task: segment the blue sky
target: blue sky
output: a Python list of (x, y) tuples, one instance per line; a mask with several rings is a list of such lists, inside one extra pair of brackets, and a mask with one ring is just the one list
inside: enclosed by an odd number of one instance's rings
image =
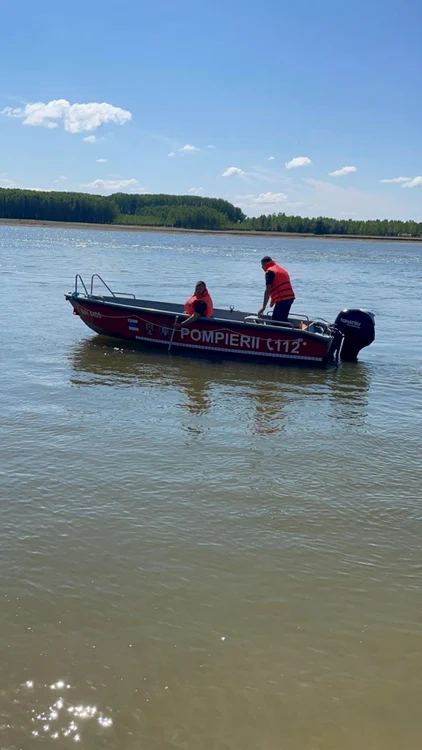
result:
[(422, 101), (420, 95), (422, 67), (422, 5), (374, 0), (305, 2), (216, 0), (212, 4), (190, 0), (120, 3), (40, 0), (37, 4), (23, 0), (3, 6), (0, 62), (0, 186), (76, 190), (108, 194), (114, 191), (192, 193), (229, 198), (251, 215), (273, 212), (360, 218), (412, 218), (422, 222)]

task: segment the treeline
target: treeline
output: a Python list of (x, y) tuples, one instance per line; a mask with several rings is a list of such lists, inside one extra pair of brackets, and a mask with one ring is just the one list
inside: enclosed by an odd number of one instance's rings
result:
[(193, 229), (218, 230), (230, 229), (233, 225), (224, 214), (206, 206), (177, 206), (175, 207), (163, 206), (161, 207), (149, 207), (141, 210), (135, 214), (119, 214), (116, 220), (116, 224), (123, 224), (182, 228)]
[(49, 221), (95, 223), (109, 224), (114, 222), (118, 214), (117, 206), (107, 198), (82, 193), (60, 192), (53, 191), (49, 192), (29, 190), (11, 189), (0, 189), (0, 218), (11, 219), (28, 219)]
[(303, 234), (328, 235), (346, 235), (390, 237), (410, 236), (415, 237), (422, 237), (422, 224), (411, 220), (407, 221), (391, 220), (361, 220), (345, 219), (339, 220), (326, 217), (308, 218), (297, 216), (289, 216), (281, 212), (280, 214), (262, 215), (256, 218), (247, 218), (242, 223), (241, 228), (250, 231), (281, 232)]
[(207, 208), (212, 210), (225, 217), (226, 222), (236, 223), (241, 222), (246, 218), (242, 210), (225, 200), (217, 198), (212, 198), (188, 195), (183, 196), (162, 194), (138, 194), (116, 193), (109, 198), (117, 205), (120, 214), (130, 216), (160, 216), (160, 209), (173, 209), (175, 216), (179, 208)]
[(216, 230), (229, 229), (233, 226), (239, 224), (246, 218), (241, 209), (225, 200), (195, 196), (151, 195), (136, 195), (119, 193), (106, 197), (82, 193), (56, 192), (0, 188), (0, 218), (11, 219), (23, 219), (110, 224), (124, 224)]
[(194, 196), (164, 195), (143, 195), (119, 193), (106, 197), (81, 193), (12, 189), (0, 188), (0, 219), (27, 219), (49, 221), (109, 224), (124, 224), (210, 230), (237, 230), (267, 232), (281, 232), (298, 234), (388, 237), (422, 237), (422, 224), (414, 221), (380, 220), (363, 221), (350, 219), (339, 220), (325, 217), (309, 218), (289, 216), (284, 213), (264, 215), (254, 218), (247, 218), (240, 208), (223, 199)]
[(193, 196), (184, 196), (160, 194), (146, 194), (140, 195), (121, 193), (111, 195), (110, 199), (117, 206), (119, 213), (115, 223), (136, 225), (169, 227), (193, 229), (218, 230), (230, 229), (232, 225), (240, 223), (246, 218), (241, 209), (222, 199)]

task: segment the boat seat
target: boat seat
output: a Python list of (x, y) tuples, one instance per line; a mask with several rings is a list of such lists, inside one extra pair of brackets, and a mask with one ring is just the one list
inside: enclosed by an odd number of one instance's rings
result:
[(287, 321), (274, 321), (270, 318), (262, 318), (255, 315), (247, 315), (244, 319), (245, 322), (259, 324), (264, 325), (268, 324), (269, 325), (292, 329), (296, 327), (293, 324)]

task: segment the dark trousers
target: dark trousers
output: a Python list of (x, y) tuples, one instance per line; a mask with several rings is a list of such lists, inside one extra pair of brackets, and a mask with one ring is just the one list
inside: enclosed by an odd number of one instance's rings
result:
[(277, 321), (287, 321), (290, 309), (295, 299), (290, 299), (275, 303), (272, 315), (272, 320)]

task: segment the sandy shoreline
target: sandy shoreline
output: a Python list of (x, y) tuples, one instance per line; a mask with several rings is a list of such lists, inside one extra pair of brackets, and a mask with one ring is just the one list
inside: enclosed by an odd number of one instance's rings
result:
[(24, 219), (24, 220), (0, 218), (0, 225), (12, 226), (41, 227), (61, 229), (74, 229), (106, 231), (151, 232), (186, 234), (197, 234), (248, 237), (311, 239), (339, 240), (350, 241), (371, 241), (394, 242), (421, 242), (422, 238), (408, 237), (396, 237), (345, 235), (319, 235), (307, 233), (300, 234), (295, 233), (230, 230), (207, 230), (166, 227), (104, 224), (66, 222), (44, 221)]

